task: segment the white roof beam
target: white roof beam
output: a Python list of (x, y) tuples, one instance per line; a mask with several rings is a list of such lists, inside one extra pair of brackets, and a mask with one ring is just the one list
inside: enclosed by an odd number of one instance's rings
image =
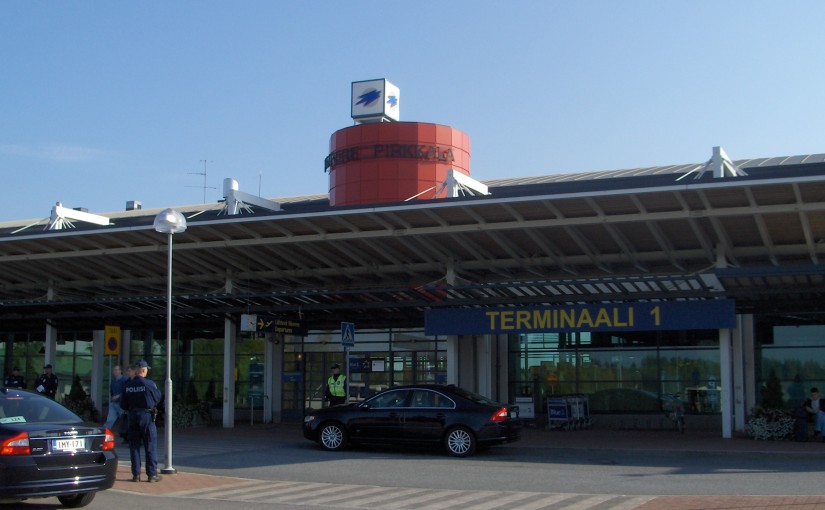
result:
[(224, 210), (229, 215), (236, 215), (241, 213), (241, 211), (252, 212), (250, 205), (267, 210), (274, 211), (281, 211), (279, 203), (240, 191), (238, 187), (238, 182), (230, 178), (225, 178), (223, 182), (223, 189), (225, 204)]

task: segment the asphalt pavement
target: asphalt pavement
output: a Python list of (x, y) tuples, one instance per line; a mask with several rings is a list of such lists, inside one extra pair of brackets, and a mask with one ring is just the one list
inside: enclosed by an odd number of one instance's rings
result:
[[(302, 440), (299, 424), (237, 424), (235, 428), (207, 427), (174, 430), (173, 452), (180, 461), (175, 466), (176, 474), (166, 474), (160, 483), (147, 483), (145, 473), (141, 473), (141, 482), (131, 482), (128, 447), (122, 444), (116, 447), (121, 461), (114, 490), (146, 494), (187, 497), (201, 497), (262, 486), (264, 481), (199, 473), (198, 460), (200, 456), (188, 452), (210, 450), (217, 455), (230, 453), (233, 448), (249, 448), (256, 444), (294, 443)], [(539, 427), (525, 427), (521, 440), (513, 445), (522, 448), (536, 449), (631, 450), (658, 450), (679, 451), (699, 455), (703, 452), (751, 453), (770, 453), (821, 456), (825, 453), (825, 444), (787, 441), (759, 441), (740, 435), (725, 439), (715, 431), (691, 431), (681, 434), (674, 430), (612, 430), (595, 427), (588, 430), (569, 431), (551, 430)], [(674, 496), (652, 496), (646, 497), (626, 498), (611, 505), (606, 502), (597, 502), (593, 508), (618, 508), (649, 510), (682, 509), (710, 509), (785, 508), (799, 510), (825, 510), (825, 496), (708, 496), (696, 495)], [(164, 434), (162, 429), (159, 433), (159, 468), (165, 467)], [(313, 491), (335, 489), (333, 483), (328, 487), (311, 487)], [(267, 480), (266, 485), (270, 490), (281, 482)], [(296, 490), (292, 482), (285, 490)], [(592, 508), (587, 506), (580, 505), (575, 508)], [(465, 508), (476, 508), (470, 504)], [(520, 508), (517, 504), (510, 508)]]

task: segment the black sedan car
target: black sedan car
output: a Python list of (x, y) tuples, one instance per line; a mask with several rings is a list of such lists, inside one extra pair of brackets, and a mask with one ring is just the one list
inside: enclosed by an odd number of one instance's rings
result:
[(63, 506), (73, 508), (87, 506), (93, 499), (96, 492), (112, 487), (115, 481), (118, 459), (115, 450), (115, 438), (112, 432), (98, 425), (84, 423), (82, 419), (58, 403), (38, 394), (24, 390), (5, 388), (0, 390), (0, 503), (10, 503), (32, 498), (57, 497)]
[(404, 445), (443, 444), (449, 454), (460, 457), (471, 455), (477, 448), (516, 441), (520, 438), (522, 424), (518, 417), (518, 408), (493, 401), (483, 396), (449, 385), (412, 385), (389, 388), (362, 402), (309, 411), (303, 426), (304, 437), (317, 442), (326, 450), (341, 450), (347, 443)]

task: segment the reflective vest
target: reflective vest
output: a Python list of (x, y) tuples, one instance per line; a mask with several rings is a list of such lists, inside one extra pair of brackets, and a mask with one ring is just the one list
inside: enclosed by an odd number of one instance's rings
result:
[(346, 377), (343, 375), (339, 375), (337, 380), (334, 379), (334, 376), (330, 376), (328, 380), (328, 385), (329, 391), (332, 396), (339, 397), (345, 397), (345, 390), (344, 385)]

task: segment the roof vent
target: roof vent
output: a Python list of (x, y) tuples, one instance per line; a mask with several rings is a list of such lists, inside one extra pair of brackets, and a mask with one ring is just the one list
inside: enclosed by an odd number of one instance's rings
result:
[(141, 202), (136, 200), (131, 200), (133, 201), (127, 201), (126, 204), (126, 211), (138, 210), (142, 209), (142, 204)]

